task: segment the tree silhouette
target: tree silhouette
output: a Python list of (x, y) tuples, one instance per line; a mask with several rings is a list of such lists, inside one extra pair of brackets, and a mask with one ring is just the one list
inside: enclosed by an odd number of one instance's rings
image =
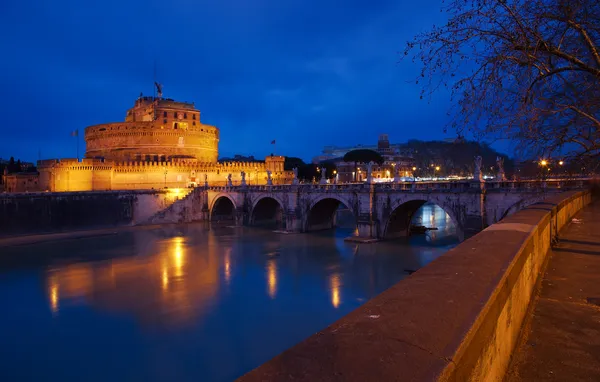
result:
[(377, 152), (373, 150), (365, 149), (356, 149), (358, 150), (353, 150), (346, 153), (342, 159), (346, 162), (354, 162), (354, 171), (355, 177), (354, 181), (356, 181), (358, 163), (366, 163), (373, 162), (382, 165), (384, 162), (384, 158)]
[(451, 124), (461, 134), (463, 129), (471, 130), (476, 136), (486, 136), (493, 139), (507, 139), (517, 143), (517, 148), (528, 157), (548, 157), (562, 152), (570, 157), (585, 157), (592, 158), (600, 156), (600, 2), (596, 0), (449, 0), (443, 10), (448, 16), (447, 23), (420, 34), (407, 44), (405, 52), (421, 65), (421, 72), (416, 82), (423, 86), (421, 99), (444, 87), (451, 90), (455, 110), (449, 113), (454, 119)]

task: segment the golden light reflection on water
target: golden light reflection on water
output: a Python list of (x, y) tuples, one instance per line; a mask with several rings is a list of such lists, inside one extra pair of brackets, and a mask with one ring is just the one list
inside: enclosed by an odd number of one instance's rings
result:
[(267, 264), (267, 269), (268, 289), (268, 293), (271, 298), (275, 298), (275, 297), (277, 290), (277, 268), (276, 261), (274, 260), (269, 260)]
[(184, 255), (183, 237), (174, 237), (173, 240), (173, 254), (175, 273), (175, 277), (183, 277)]
[(59, 306), (59, 290), (58, 286), (54, 277), (50, 277), (49, 290), (49, 294), (50, 308), (52, 312), (52, 313), (56, 314), (58, 312)]
[[(188, 247), (183, 237), (174, 237), (161, 239), (151, 234), (139, 233), (135, 238), (131, 256), (116, 256), (107, 261), (85, 262), (61, 266), (49, 271), (47, 275), (47, 293), (50, 309), (53, 313), (59, 310), (64, 311), (66, 306), (89, 305), (97, 309), (117, 312), (134, 316), (143, 324), (155, 324), (175, 326), (194, 324), (197, 317), (202, 316), (205, 310), (210, 309), (211, 303), (218, 291), (220, 279), (220, 261), (217, 255), (215, 244), (193, 250), (197, 256), (188, 256)], [(210, 243), (216, 238), (208, 237)]]
[(164, 268), (162, 272), (162, 288), (165, 293), (168, 289), (168, 287), (169, 281), (168, 272), (166, 268)]
[(224, 273), (225, 281), (228, 285), (229, 284), (231, 277), (231, 258), (230, 260), (232, 248), (227, 248), (225, 252), (224, 259)]
[(330, 281), (331, 295), (331, 302), (333, 307), (337, 309), (340, 304), (341, 300), (340, 298), (341, 278), (339, 274), (336, 273), (331, 275), (329, 281)]

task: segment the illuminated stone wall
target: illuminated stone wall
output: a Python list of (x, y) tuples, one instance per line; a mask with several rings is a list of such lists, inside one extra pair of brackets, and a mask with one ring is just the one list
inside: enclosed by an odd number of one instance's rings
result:
[(117, 123), (113, 123), (91, 126), (85, 129), (86, 153), (86, 158), (101, 157), (109, 160), (128, 161), (143, 161), (147, 160), (156, 161), (167, 160), (173, 157), (182, 156), (195, 158), (203, 162), (217, 162), (219, 134), (217, 127), (199, 124), (185, 128), (180, 127), (185, 122), (179, 122), (177, 130), (170, 126), (165, 126), (161, 120), (156, 121)]
[(248, 185), (262, 185), (267, 184), (267, 170), (272, 171), (273, 184), (287, 184), (291, 183), (293, 175), (290, 171), (283, 171), (283, 157), (267, 157), (266, 162), (240, 162), (208, 163), (191, 160), (176, 160), (172, 162), (152, 162), (138, 161), (124, 162), (104, 161), (96, 159), (84, 159), (80, 161), (74, 159), (46, 160), (38, 162), (38, 170), (40, 174), (39, 183), (40, 190), (56, 192), (75, 191), (128, 190), (160, 189), (165, 187), (172, 188), (186, 188), (192, 186), (203, 186), (206, 178), (210, 186), (227, 184), (228, 175), (231, 174), (232, 184), (237, 185), (241, 184), (241, 171), (246, 172), (246, 181)]
[(271, 171), (274, 184), (291, 183), (293, 174), (284, 170), (284, 156), (270, 156), (263, 162), (235, 162), (217, 163), (219, 131), (217, 127), (200, 123), (200, 112), (190, 103), (152, 97), (140, 97), (135, 102), (134, 107), (128, 110), (124, 122), (110, 123), (91, 126), (85, 129), (86, 152), (84, 160), (70, 159), (43, 160), (38, 162), (40, 189), (55, 192), (76, 191), (123, 190), (138, 190), (166, 188), (185, 188), (205, 184), (205, 179), (211, 185), (226, 185), (229, 173), (233, 184), (241, 184), (241, 171), (246, 172), (246, 181), (248, 185), (267, 184), (267, 170)]
[(127, 111), (125, 122), (117, 123), (110, 123), (91, 126), (85, 129), (86, 153), (87, 158), (101, 157), (108, 160), (125, 161), (168, 161), (173, 157), (190, 157), (202, 162), (217, 162), (218, 155), (219, 129), (213, 126), (200, 123), (200, 111), (195, 108), (193, 103), (179, 102), (169, 99), (150, 97), (140, 97), (135, 102), (134, 107)]

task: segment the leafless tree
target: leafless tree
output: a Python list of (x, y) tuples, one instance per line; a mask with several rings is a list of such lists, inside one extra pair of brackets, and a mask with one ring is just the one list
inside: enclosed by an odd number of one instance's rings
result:
[(421, 74), (416, 82), (423, 86), (422, 98), (444, 87), (452, 91), (453, 109), (448, 113), (453, 117), (451, 125), (459, 131), (469, 130), (477, 136), (484, 136), (494, 139), (510, 139), (524, 155), (560, 155), (590, 158), (600, 158), (600, 0), (448, 0), (442, 9), (448, 16), (447, 23), (420, 34), (407, 44), (404, 54), (422, 65)]

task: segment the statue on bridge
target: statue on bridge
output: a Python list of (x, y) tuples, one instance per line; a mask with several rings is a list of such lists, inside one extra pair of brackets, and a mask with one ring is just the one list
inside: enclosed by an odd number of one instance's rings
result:
[(232, 174), (228, 174), (227, 179), (227, 185), (228, 187), (232, 187)]
[(393, 173), (392, 180), (393, 183), (399, 183), (401, 182), (401, 178), (399, 174), (399, 170), (398, 169), (400, 168), (397, 162), (393, 162), (395, 163), (392, 163), (392, 169)]
[(273, 185), (272, 174), (273, 173), (269, 170), (266, 170), (267, 176), (267, 185)]
[(321, 173), (320, 184), (327, 184), (326, 169), (327, 168), (323, 167), (321, 169)]
[(246, 182), (246, 173), (243, 171), (242, 170), (240, 174), (241, 176), (241, 186), (244, 187), (247, 185)]
[(204, 174), (204, 186), (208, 188), (209, 184), (208, 183), (208, 175), (206, 174)]
[(475, 165), (473, 177), (474, 177), (474, 181), (477, 181), (482, 182), (483, 178), (481, 170), (482, 164), (482, 157), (480, 156), (476, 156), (474, 161)]
[(293, 168), (293, 172), (294, 178), (293, 176), (292, 184), (297, 185), (299, 183), (298, 174), (298, 168), (296, 167)]
[(496, 161), (498, 169), (497, 177), (497, 181), (507, 181), (504, 169), (504, 158), (497, 156)]

